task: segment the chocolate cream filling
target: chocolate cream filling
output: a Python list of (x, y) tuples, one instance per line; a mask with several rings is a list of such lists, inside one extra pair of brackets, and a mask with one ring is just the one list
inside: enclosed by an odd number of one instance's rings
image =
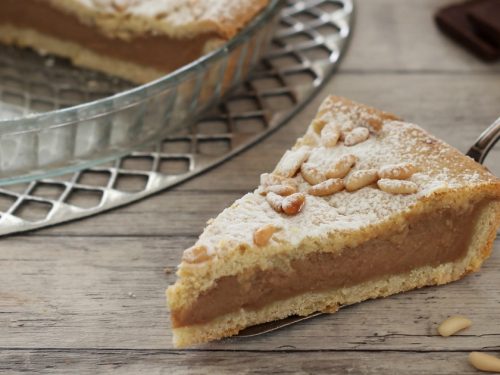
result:
[(262, 270), (255, 269), (242, 276), (229, 276), (218, 279), (213, 287), (202, 293), (192, 305), (186, 308), (172, 312), (172, 321), (174, 328), (207, 323), (220, 316), (243, 309), (257, 310), (273, 302), (311, 292), (318, 292), (351, 286), (368, 281), (381, 279), (390, 275), (404, 274), (414, 269), (426, 266), (437, 266), (444, 263), (460, 260), (466, 255), (478, 215), (487, 203), (483, 203), (460, 212), (452, 209), (445, 209), (432, 213), (410, 218), (405, 230), (374, 239), (353, 248), (347, 248), (338, 253), (316, 252), (292, 261), (289, 270), (273, 269)]
[(217, 37), (217, 35), (207, 33), (188, 39), (176, 39), (163, 35), (146, 35), (134, 38), (129, 41), (108, 37), (95, 28), (82, 23), (74, 16), (52, 7), (47, 1), (35, 0), (2, 0), (0, 4), (0, 24), (6, 24), (23, 29), (30, 29), (42, 34), (61, 40), (75, 43), (98, 54), (120, 60), (145, 66), (164, 72), (172, 71), (193, 61), (204, 54), (204, 48), (207, 41)]

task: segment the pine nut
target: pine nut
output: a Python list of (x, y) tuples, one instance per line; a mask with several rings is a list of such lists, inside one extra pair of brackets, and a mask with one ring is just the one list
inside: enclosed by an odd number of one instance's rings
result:
[(287, 185), (271, 185), (266, 188), (267, 193), (268, 192), (272, 192), (281, 196), (287, 196), (297, 192), (297, 188), (293, 186)]
[(200, 245), (196, 245), (184, 251), (182, 258), (184, 262), (192, 264), (196, 264), (208, 261), (211, 257), (206, 246)]
[(485, 353), (477, 352), (471, 352), (469, 355), (469, 363), (477, 369), (483, 371), (492, 372), (496, 372), (500, 373), (500, 358)]
[(333, 194), (340, 191), (344, 189), (344, 184), (342, 179), (329, 179), (325, 181), (315, 185), (309, 188), (308, 193), (314, 196), (325, 196)]
[(384, 166), (379, 169), (379, 174), (380, 178), (387, 179), (396, 179), (403, 180), (408, 178), (412, 176), (416, 171), (416, 169), (414, 165), (410, 163), (399, 163), (401, 164), (390, 165)]
[(370, 169), (368, 170), (360, 170), (352, 172), (347, 178), (345, 184), (346, 190), (350, 192), (358, 190), (375, 182), (379, 179), (377, 169)]
[(438, 328), (438, 332), (441, 336), (446, 337), (453, 335), (458, 332), (462, 330), (471, 326), (472, 322), (468, 318), (461, 316), (451, 316), (440, 324)]
[(350, 171), (357, 161), (357, 156), (350, 154), (348, 154), (341, 157), (338, 161), (334, 163), (326, 173), (326, 178), (342, 178), (346, 176)]
[(356, 126), (352, 122), (348, 122), (346, 123), (342, 123), (344, 124), (340, 125), (340, 139), (341, 141), (345, 141), (345, 138), (349, 132), (350, 133)]
[(301, 174), (305, 181), (312, 185), (315, 185), (322, 182), (326, 179), (325, 175), (313, 165), (310, 163), (304, 163), (301, 167)]
[(309, 157), (310, 151), (308, 147), (303, 147), (295, 150), (288, 150), (283, 156), (276, 167), (273, 173), (281, 176), (290, 178), (296, 175), (301, 166), (307, 159)]
[(266, 196), (266, 200), (268, 203), (276, 212), (281, 213), (282, 209), (283, 197), (275, 193), (271, 192), (269, 192)]
[(377, 182), (378, 186), (382, 191), (393, 194), (412, 194), (418, 192), (418, 186), (414, 182), (402, 180), (382, 179)]
[(301, 193), (295, 193), (283, 199), (282, 204), (282, 209), (285, 214), (290, 215), (294, 215), (300, 212), (302, 209), (305, 203), (305, 195)]
[(314, 119), (311, 124), (312, 129), (318, 134), (320, 134), (322, 130), (327, 123), (328, 122), (324, 119), (318, 118), (319, 119)]
[(357, 127), (345, 135), (344, 144), (347, 146), (353, 146), (355, 145), (363, 142), (369, 138), (369, 131), (367, 128), (361, 127)]
[(323, 146), (328, 147), (334, 147), (337, 143), (340, 137), (340, 131), (337, 126), (336, 127), (333, 123), (329, 123), (325, 126), (324, 126), (321, 132), (321, 142)]
[(267, 224), (255, 230), (253, 237), (254, 243), (258, 246), (266, 246), (269, 241), (274, 233), (280, 229), (271, 224)]

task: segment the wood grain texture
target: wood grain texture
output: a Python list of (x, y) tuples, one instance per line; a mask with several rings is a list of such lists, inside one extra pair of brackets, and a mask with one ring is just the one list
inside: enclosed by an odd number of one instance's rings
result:
[(459, 72), (500, 72), (499, 64), (485, 64), (466, 51), (460, 46), (438, 31), (433, 19), (436, 10), (455, 1), (452, 0), (362, 0), (357, 2), (356, 15), (356, 27), (354, 31), (353, 46), (346, 58), (342, 70), (347, 71), (354, 71), (359, 72), (388, 71), (428, 73), (439, 72), (447, 74)]
[[(494, 252), (481, 272), (444, 287), (427, 288), (346, 308), (333, 315), (327, 315), (261, 337), (225, 340), (185, 351), (172, 349), (168, 313), (165, 307), (164, 290), (175, 278), (174, 272), (182, 250), (192, 244), (207, 220), (257, 184), (259, 174), (272, 168), (281, 155), (304, 130), (325, 95), (337, 94), (396, 113), (420, 125), (464, 152), (480, 132), (500, 114), (500, 65), (480, 62), (438, 32), (432, 20), (433, 12), (450, 0), (358, 0), (355, 32), (349, 51), (338, 73), (312, 102), (289, 123), (259, 144), (212, 171), (170, 190), (131, 205), (98, 216), (35, 232), (3, 238), (0, 242), (0, 373), (75, 374), (115, 373), (126, 374), (274, 374), (297, 373), (301, 374), (340, 373), (363, 374), (477, 374), (465, 361), (469, 350), (482, 350), (500, 355), (500, 240), (496, 240)], [(473, 320), (472, 328), (446, 339), (437, 335), (436, 326), (451, 314), (464, 314)], [(497, 148), (487, 162), (494, 169), (500, 167), (500, 152)]]
[[(22, 367), (31, 373), (65, 375), (69, 374), (92, 375), (99, 373), (127, 375), (145, 374), (152, 375), (202, 375), (267, 374), (271, 375), (286, 374), (361, 374), (365, 375), (386, 374), (403, 374), (412, 375), (431, 374), (436, 375), (455, 374), (478, 375), (477, 371), (467, 363), (467, 353), (459, 352), (418, 353), (408, 352), (365, 352), (361, 351), (351, 352), (334, 351), (320, 352), (278, 352), (258, 351), (224, 352), (162, 351), (148, 350), (144, 351), (96, 350), (73, 351), (40, 349), (42, 350), (8, 350), (0, 352), (0, 371), (15, 371)], [(395, 365), (405, 372), (395, 371)]]

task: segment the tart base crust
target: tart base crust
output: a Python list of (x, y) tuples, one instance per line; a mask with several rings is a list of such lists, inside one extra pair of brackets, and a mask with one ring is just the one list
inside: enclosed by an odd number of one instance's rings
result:
[(284, 300), (274, 302), (256, 311), (242, 310), (219, 317), (209, 323), (173, 329), (175, 347), (182, 347), (235, 335), (245, 327), (283, 318), (294, 314), (305, 316), (317, 311), (329, 313), (334, 313), (342, 306), (354, 304), (365, 300), (383, 297), (427, 286), (445, 284), (459, 279), (467, 274), (478, 270), (485, 259), (490, 255), (493, 242), (496, 236), (496, 229), (500, 223), (500, 203), (494, 201), (484, 208), (477, 220), (471, 243), (465, 257), (458, 261), (443, 264), (437, 267), (425, 266), (400, 275), (389, 275), (380, 280), (362, 283), (354, 286), (322, 292), (307, 293)]
[(11, 25), (0, 25), (0, 42), (9, 45), (14, 45), (33, 48), (42, 54), (48, 53), (70, 59), (74, 65), (83, 67), (103, 72), (114, 76), (118, 76), (136, 83), (144, 83), (158, 78), (168, 73), (168, 72), (128, 62), (101, 55), (76, 43), (65, 41), (43, 34), (31, 29), (18, 28)]
[[(387, 191), (369, 185), (353, 191), (341, 191), (325, 197), (307, 194), (307, 199), (299, 214), (290, 216), (278, 212), (261, 193), (261, 187), (239, 199), (210, 221), (194, 246), (185, 251), (177, 272), (178, 279), (167, 291), (167, 299), (172, 317), (174, 345), (182, 347), (233, 335), (245, 327), (294, 315), (307, 315), (315, 311), (335, 312), (341, 306), (428, 286), (448, 283), (478, 269), (490, 253), (500, 218), (500, 181), (482, 166), (416, 125), (396, 120), (397, 116), (339, 97), (329, 96), (324, 101), (306, 132), (282, 158), (273, 172), (262, 176), (261, 185), (286, 183), (296, 185), (301, 193), (309, 190), (316, 182), (306, 181), (301, 167), (307, 164), (324, 171), (348, 155), (358, 159), (346, 178), (359, 171), (376, 170), (378, 175), (386, 166), (411, 165), (415, 170), (409, 177), (397, 176), (416, 188), (416, 192)], [(198, 307), (211, 314), (209, 322), (200, 320), (183, 325), (176, 315), (177, 311), (188, 311), (201, 294), (213, 287), (220, 278), (227, 276), (241, 277), (242, 286), (253, 286), (246, 278), (246, 272), (253, 269), (270, 270), (288, 265), (290, 260), (302, 258), (319, 251), (335, 254), (351, 249), (377, 238), (385, 238), (409, 223), (412, 217), (431, 214), (442, 208), (459, 209), (478, 202), (489, 202), (478, 213), (477, 219), (469, 218), (471, 241), (463, 245), (460, 257), (432, 259), (439, 247), (430, 254), (430, 262), (410, 264), (410, 268), (396, 269), (386, 258), (385, 271), (368, 279), (361, 279), (353, 284), (326, 284), (324, 289), (307, 289), (299, 295), (267, 300), (255, 305), (238, 304), (237, 309), (212, 314), (208, 305)], [(331, 123), (332, 127), (350, 135), (359, 128), (369, 129), (369, 137), (356, 145), (342, 143), (329, 147), (323, 147), (323, 127)], [(258, 229), (270, 224), (279, 229), (264, 247), (256, 244), (253, 236)], [(258, 289), (266, 292), (266, 285), (256, 285)], [(402, 239), (396, 235), (395, 242), (403, 244)], [(276, 286), (282, 276), (278, 274)]]
[(211, 2), (195, 1), (183, 2), (167, 0), (161, 1), (149, 0), (117, 3), (111, 0), (98, 1), (66, 0), (28, 0), (21, 2), (13, 0), (8, 0), (0, 8), (0, 43), (32, 48), (43, 53), (49, 53), (68, 58), (76, 65), (101, 71), (105, 73), (121, 77), (139, 84), (148, 82), (180, 68), (211, 52), (230, 40), (268, 5), (269, 0), (245, 0), (237, 3), (225, 0), (215, 0)]

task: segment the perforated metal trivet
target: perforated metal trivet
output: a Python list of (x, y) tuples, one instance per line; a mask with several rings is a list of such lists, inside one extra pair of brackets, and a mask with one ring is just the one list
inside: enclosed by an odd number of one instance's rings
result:
[(252, 77), (211, 113), (204, 117), (188, 131), (168, 138), (144, 150), (134, 152), (113, 162), (60, 177), (33, 181), (29, 183), (5, 186), (0, 189), (0, 235), (43, 227), (91, 215), (137, 200), (185, 180), (230, 157), (259, 140), (285, 122), (314, 95), (334, 71), (345, 48), (352, 27), (353, 5), (352, 0), (315, 0), (297, 1), (289, 0), (282, 13), (281, 24), (275, 36), (272, 49), (255, 70)]

